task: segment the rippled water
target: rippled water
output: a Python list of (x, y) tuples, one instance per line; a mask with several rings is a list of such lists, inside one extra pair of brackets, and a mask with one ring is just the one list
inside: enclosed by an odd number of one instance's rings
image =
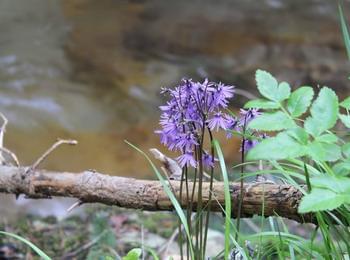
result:
[[(1, 0), (0, 8), (0, 110), (10, 121), (5, 138), (5, 145), (17, 154), (22, 164), (27, 165), (31, 163), (59, 137), (77, 139), (80, 145), (74, 147), (63, 147), (53, 153), (42, 166), (46, 169), (76, 171), (92, 169), (111, 174), (138, 177), (153, 176), (143, 158), (124, 143), (124, 138), (145, 149), (159, 145), (158, 138), (152, 133), (157, 126), (158, 106), (162, 101), (158, 93), (160, 86), (174, 85), (184, 76), (200, 79), (207, 78), (236, 85), (240, 89), (254, 92), (254, 71), (260, 67), (271, 71), (280, 78), (295, 84), (326, 84), (337, 89), (344, 95), (348, 93), (347, 75), (349, 70), (338, 26), (336, 6), (332, 1), (287, 1), (277, 0), (253, 1), (162, 1), (62, 0), (58, 1), (36, 0), (17, 1)], [(236, 158), (237, 142), (224, 144), (229, 160)], [(238, 95), (232, 107), (239, 107), (247, 99)]]

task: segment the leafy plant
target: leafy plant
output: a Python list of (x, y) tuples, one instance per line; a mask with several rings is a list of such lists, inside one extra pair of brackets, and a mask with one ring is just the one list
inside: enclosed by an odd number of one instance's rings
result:
[(121, 259), (123, 260), (139, 260), (141, 256), (142, 252), (143, 251), (139, 248), (135, 248), (131, 250), (127, 253), (128, 254)]
[[(349, 114), (350, 104), (350, 97), (339, 103), (338, 97), (333, 90), (327, 87), (321, 88), (316, 98), (313, 101), (314, 91), (310, 86), (302, 86), (292, 92), (288, 83), (283, 82), (279, 83), (270, 73), (262, 70), (256, 70), (256, 80), (259, 92), (266, 99), (253, 100), (248, 102), (244, 107), (262, 109), (264, 113), (249, 123), (248, 128), (260, 131), (277, 131), (276, 135), (263, 140), (248, 152), (247, 159), (252, 160), (286, 160), (292, 163), (305, 164), (305, 169), (312, 168), (309, 181), (311, 185), (309, 193), (304, 196), (299, 207), (299, 213), (315, 212), (326, 210), (332, 210), (343, 205), (348, 206), (350, 201), (350, 180), (348, 176), (350, 163), (350, 145), (332, 132), (338, 120), (342, 122), (346, 128), (350, 128), (350, 118)], [(346, 113), (341, 113), (339, 109), (344, 109)]]

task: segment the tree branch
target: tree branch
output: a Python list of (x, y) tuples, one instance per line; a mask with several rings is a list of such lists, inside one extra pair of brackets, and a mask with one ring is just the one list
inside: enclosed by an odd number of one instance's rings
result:
[[(115, 205), (120, 207), (156, 211), (166, 211), (173, 210), (172, 204), (159, 181), (143, 180), (105, 175), (91, 171), (87, 171), (79, 173), (61, 172), (56, 172), (34, 169), (29, 177), (25, 172), (29, 169), (23, 167), (19, 167), (0, 166), (0, 192), (14, 194), (24, 194), (29, 198), (50, 198), (54, 196), (77, 198), (82, 203), (100, 203), (108, 205)], [(265, 216), (279, 216), (295, 220), (299, 222), (310, 222), (315, 223), (315, 218), (310, 214), (302, 215), (298, 214), (297, 210), (302, 194), (299, 190), (289, 185), (282, 185), (266, 183), (252, 186), (248, 183), (243, 186), (245, 187), (241, 217), (251, 217), (254, 215), (261, 215), (263, 211)], [(212, 203), (211, 210), (219, 212), (221, 211), (220, 203), (224, 208), (224, 186), (222, 182), (215, 182), (213, 185), (213, 196), (217, 201)], [(232, 216), (237, 218), (238, 205), (240, 190), (240, 183), (231, 183), (230, 190), (231, 190)], [(209, 196), (209, 181), (203, 184), (203, 195), (204, 205), (208, 202)], [(180, 182), (175, 180), (170, 183), (178, 199), (180, 191)], [(185, 200), (186, 196), (182, 196), (184, 199), (181, 203), (183, 207), (187, 206)], [(196, 209), (197, 203), (195, 196), (194, 209)], [(189, 190), (192, 190), (192, 183), (189, 183)], [(264, 201), (264, 210), (261, 209)]]

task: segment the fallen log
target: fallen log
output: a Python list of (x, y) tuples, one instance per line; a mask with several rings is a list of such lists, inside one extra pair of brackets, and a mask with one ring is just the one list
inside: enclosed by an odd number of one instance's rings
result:
[[(42, 170), (33, 170), (27, 167), (18, 167), (0, 166), (0, 192), (19, 195), (24, 194), (29, 198), (50, 198), (54, 196), (77, 198), (82, 203), (99, 203), (127, 208), (138, 209), (153, 211), (169, 211), (173, 210), (172, 204), (159, 181), (149, 180), (141, 180), (130, 178), (111, 176), (92, 171), (86, 171), (79, 173), (61, 172), (57, 172)], [(296, 211), (303, 194), (293, 186), (282, 184), (284, 185), (266, 183), (256, 184), (252, 185), (248, 183), (244, 185), (244, 192), (243, 205), (241, 213), (241, 217), (251, 217), (255, 215), (273, 216), (279, 216), (305, 223), (316, 223), (312, 214), (301, 215)], [(221, 182), (214, 182), (212, 194), (212, 211), (221, 212), (224, 207), (225, 202), (224, 197), (224, 184)], [(232, 216), (237, 218), (239, 195), (240, 197), (240, 183), (231, 183), (230, 187), (232, 207)], [(180, 181), (169, 181), (171, 188), (178, 199), (180, 191)], [(209, 199), (209, 181), (203, 184), (203, 204), (205, 205)], [(185, 208), (187, 203), (183, 194), (184, 199), (180, 203)], [(195, 211), (197, 199), (195, 195), (194, 200), (194, 209)], [(193, 183), (189, 182), (189, 190), (192, 190)], [(185, 188), (182, 193), (185, 194)]]

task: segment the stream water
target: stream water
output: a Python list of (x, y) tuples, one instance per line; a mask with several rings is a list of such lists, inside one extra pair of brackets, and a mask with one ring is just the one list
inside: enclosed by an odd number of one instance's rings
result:
[[(348, 92), (347, 76), (349, 69), (338, 23), (336, 2), (324, 0), (303, 1), (289, 0), (240, 1), (236, 0), (173, 1), (155, 0), (150, 1), (74, 0), (28, 0), (24, 1), (0, 0), (0, 111), (8, 118), (9, 123), (5, 137), (5, 146), (15, 152), (23, 165), (29, 165), (58, 138), (76, 139), (80, 143), (75, 147), (61, 147), (46, 160), (41, 167), (54, 170), (80, 171), (92, 168), (104, 173), (135, 177), (151, 177), (152, 173), (144, 159), (124, 143), (125, 138), (145, 150), (154, 147), (160, 147), (158, 139), (152, 132), (157, 128), (158, 106), (163, 101), (158, 93), (161, 86), (173, 86), (183, 77), (206, 78), (236, 85), (239, 89), (255, 93), (254, 80), (254, 71), (258, 68), (269, 70), (278, 77), (293, 84), (329, 85), (345, 96)], [(224, 144), (228, 157), (232, 161), (237, 153), (237, 142)], [(238, 94), (232, 106), (238, 108), (247, 100)], [(9, 197), (1, 196), (1, 213), (8, 207)], [(39, 206), (28, 207), (34, 209)]]

